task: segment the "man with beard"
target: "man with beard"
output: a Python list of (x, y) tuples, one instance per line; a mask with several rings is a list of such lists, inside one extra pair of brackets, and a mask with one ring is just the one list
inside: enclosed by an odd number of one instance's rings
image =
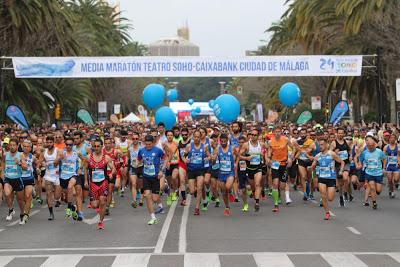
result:
[(189, 132), (187, 128), (182, 128), (181, 133), (182, 139), (178, 144), (179, 156), (179, 160), (178, 164), (179, 168), (180, 191), (182, 199), (181, 203), (182, 207), (186, 205), (186, 184), (187, 170), (187, 166), (184, 159), (185, 150), (188, 144), (190, 143)]

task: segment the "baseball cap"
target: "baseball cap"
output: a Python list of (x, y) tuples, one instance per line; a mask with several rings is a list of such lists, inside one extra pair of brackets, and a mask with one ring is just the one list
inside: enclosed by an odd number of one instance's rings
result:
[(6, 137), (5, 139), (4, 137), (3, 144), (9, 144), (10, 140), (10, 138)]
[(383, 134), (383, 136), (390, 136), (390, 133), (387, 131), (386, 130)]

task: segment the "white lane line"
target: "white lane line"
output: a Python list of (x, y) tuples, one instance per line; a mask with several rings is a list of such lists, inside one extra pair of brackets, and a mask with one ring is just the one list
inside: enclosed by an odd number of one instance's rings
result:
[(367, 265), (362, 261), (354, 255), (350, 253), (321, 253), (320, 255), (333, 267), (341, 267), (345, 266), (360, 267), (367, 267)]
[(183, 211), (180, 229), (179, 236), (179, 253), (186, 253), (187, 245), (187, 225), (189, 212), (191, 200), (191, 196), (189, 193), (187, 196), (186, 202), (186, 206), (185, 206)]
[[(30, 212), (29, 216), (31, 217), (40, 212), (40, 210), (35, 210), (31, 212)], [(13, 222), (8, 224), (7, 226), (13, 226), (19, 223), (20, 221), (20, 219), (17, 220)]]
[(10, 262), (15, 258), (12, 256), (0, 256), (0, 267), (6, 266), (9, 262)]
[(147, 266), (150, 258), (151, 254), (125, 254), (123, 255), (117, 255), (111, 267), (138, 267)]
[(204, 266), (211, 267), (218, 267), (222, 266), (220, 264), (219, 255), (215, 253), (204, 253), (200, 254), (192, 253), (186, 253), (184, 257), (184, 266), (197, 267), (206, 267)]
[(81, 259), (83, 257), (80, 255), (73, 255), (69, 254), (67, 255), (53, 255), (48, 258), (41, 266), (42, 267), (52, 267), (57, 266), (72, 267), (77, 265)]
[(387, 255), (388, 255), (396, 261), (400, 263), (400, 253), (387, 253)]
[(288, 256), (284, 253), (260, 253), (258, 254), (253, 254), (253, 257), (258, 267), (272, 267), (294, 267), (294, 265)]
[(147, 250), (154, 249), (154, 247), (79, 247), (70, 248), (72, 247), (67, 247), (65, 248), (43, 248), (35, 249), (31, 248), (25, 249), (0, 249), (0, 252), (27, 252), (46, 251), (82, 251), (103, 250)]
[(4, 231), (6, 229), (0, 229), (0, 232)]
[(361, 232), (360, 232), (356, 229), (353, 227), (346, 227), (348, 230), (357, 235), (361, 235)]
[[(92, 225), (98, 223), (100, 219), (100, 215), (99, 214), (95, 214), (97, 215), (90, 219), (84, 219), (83, 222), (87, 224)], [(110, 218), (105, 218), (104, 217), (103, 222), (105, 221), (109, 221), (112, 219)]]
[(174, 201), (172, 205), (171, 205), (164, 223), (162, 228), (157, 242), (155, 248), (154, 253), (161, 253), (167, 236), (170, 226), (178, 201)]

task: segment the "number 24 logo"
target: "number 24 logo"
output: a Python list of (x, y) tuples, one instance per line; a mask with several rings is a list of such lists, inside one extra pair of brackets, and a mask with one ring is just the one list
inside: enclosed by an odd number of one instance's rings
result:
[(321, 58), (320, 61), (321, 65), (320, 63), (320, 69), (323, 70), (327, 70), (327, 68), (331, 70), (335, 69), (334, 68), (334, 62), (331, 58), (327, 59)]

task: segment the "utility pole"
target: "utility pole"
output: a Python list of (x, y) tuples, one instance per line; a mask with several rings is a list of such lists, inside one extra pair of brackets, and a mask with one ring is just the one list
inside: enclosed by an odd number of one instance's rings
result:
[(385, 120), (385, 115), (383, 109), (383, 93), (381, 79), (382, 72), (381, 69), (381, 59), (383, 48), (381, 47), (377, 47), (377, 59), (376, 63), (377, 79), (377, 84), (376, 84), (378, 92), (378, 104), (379, 120), (379, 124), (382, 125)]

